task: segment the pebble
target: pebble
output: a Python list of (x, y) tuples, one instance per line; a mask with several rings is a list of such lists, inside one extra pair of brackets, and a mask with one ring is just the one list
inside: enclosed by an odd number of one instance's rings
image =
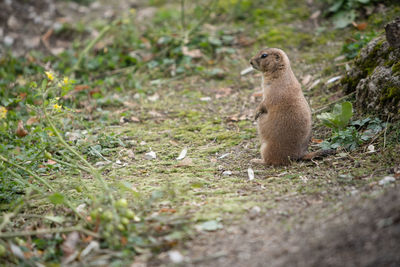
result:
[(378, 184), (382, 186), (390, 183), (395, 182), (395, 178), (391, 176), (387, 176), (385, 177), (378, 182)]
[(169, 251), (168, 254), (171, 261), (176, 264), (181, 263), (183, 262), (184, 258), (182, 254), (179, 251), (175, 250), (171, 250), (173, 251)]
[(153, 151), (151, 151), (145, 154), (145, 159), (150, 160), (156, 159), (156, 153)]
[(14, 42), (14, 38), (10, 36), (5, 36), (3, 42), (4, 40), (4, 44), (7, 46), (11, 46)]

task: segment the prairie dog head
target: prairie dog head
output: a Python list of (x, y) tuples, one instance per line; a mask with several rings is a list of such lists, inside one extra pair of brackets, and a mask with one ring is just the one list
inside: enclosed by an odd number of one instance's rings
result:
[(250, 64), (251, 64), (253, 68), (267, 74), (274, 74), (278, 71), (283, 70), (289, 67), (290, 69), (290, 63), (288, 58), (284, 51), (276, 48), (267, 48), (260, 51), (250, 60)]

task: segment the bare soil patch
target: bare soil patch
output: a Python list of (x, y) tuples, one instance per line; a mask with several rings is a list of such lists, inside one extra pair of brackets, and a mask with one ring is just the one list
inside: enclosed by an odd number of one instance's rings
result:
[[(185, 245), (187, 260), (186, 266), (400, 266), (400, 211), (400, 193), (397, 187), (381, 192), (375, 198), (365, 199), (361, 197), (349, 197), (344, 200), (345, 206), (336, 212), (329, 208), (333, 212), (323, 219), (317, 219), (324, 214), (324, 205), (316, 205), (304, 207), (305, 201), (292, 199), (281, 204), (274, 210), (254, 219), (251, 211), (240, 223), (233, 225), (222, 231), (201, 235)], [(297, 215), (290, 219), (285, 214), (285, 209), (297, 202)], [(152, 262), (152, 266), (168, 263), (168, 258), (165, 253), (160, 259)], [(304, 218), (295, 223), (294, 220)]]

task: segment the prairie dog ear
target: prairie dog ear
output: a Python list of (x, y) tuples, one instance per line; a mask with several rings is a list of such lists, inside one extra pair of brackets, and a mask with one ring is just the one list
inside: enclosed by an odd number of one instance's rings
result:
[(275, 59), (276, 61), (280, 61), (281, 57), (279, 54), (275, 54), (274, 57), (275, 55)]

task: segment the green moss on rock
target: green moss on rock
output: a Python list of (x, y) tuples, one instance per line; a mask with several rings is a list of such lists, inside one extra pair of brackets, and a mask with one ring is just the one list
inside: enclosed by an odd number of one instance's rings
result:
[(357, 66), (362, 70), (363, 70), (364, 75), (363, 76), (371, 75), (376, 67), (379, 65), (379, 58), (383, 58), (381, 57), (387, 58), (388, 54), (388, 52), (384, 52), (381, 56), (382, 51), (381, 50), (382, 46), (385, 41), (383, 40), (378, 41), (372, 50), (366, 58), (357, 62)]
[(400, 61), (398, 62), (392, 66), (392, 71), (393, 75), (400, 75)]
[(354, 92), (356, 89), (356, 87), (361, 78), (359, 76), (353, 77), (352, 76), (347, 74), (346, 76), (341, 79), (341, 84), (345, 86), (345, 92), (348, 93)]
[(388, 100), (393, 100), (396, 102), (398, 102), (400, 99), (400, 89), (399, 87), (391, 86), (389, 87), (387, 87), (382, 90), (382, 92), (380, 100), (383, 102), (387, 101)]

